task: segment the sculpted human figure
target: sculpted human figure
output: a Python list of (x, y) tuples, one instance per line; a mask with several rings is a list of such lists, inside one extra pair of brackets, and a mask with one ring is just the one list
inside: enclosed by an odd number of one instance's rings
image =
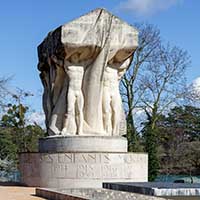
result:
[(104, 128), (105, 132), (109, 135), (117, 135), (119, 128), (121, 113), (122, 104), (121, 103), (121, 98), (119, 90), (119, 82), (125, 71), (130, 63), (130, 59), (129, 58), (120, 66), (119, 64), (115, 63), (111, 60), (106, 68), (104, 73), (103, 84), (103, 102), (102, 100), (103, 108), (103, 120)]
[(68, 93), (67, 96), (67, 112), (65, 115), (62, 133), (63, 135), (72, 134), (76, 134), (80, 135), (82, 134), (83, 126), (83, 108), (84, 100), (82, 90), (82, 83), (84, 71), (84, 67), (80, 65), (76, 64), (79, 60), (79, 54), (75, 54), (70, 57), (70, 61), (66, 60), (64, 66), (67, 75), (69, 79)]
[[(70, 22), (65, 24), (50, 32), (44, 40), (38, 47), (39, 66), (38, 67), (41, 73), (41, 78), (44, 86), (43, 105), (45, 112), (48, 135), (89, 135), (100, 136), (105, 135), (109, 136), (113, 135), (118, 136), (126, 134), (126, 125), (125, 114), (122, 108), (121, 98), (119, 92), (119, 80), (129, 65), (135, 51), (138, 45), (138, 31), (133, 27), (124, 22), (110, 13), (103, 9), (97, 9)], [(126, 66), (122, 65), (126, 62)]]

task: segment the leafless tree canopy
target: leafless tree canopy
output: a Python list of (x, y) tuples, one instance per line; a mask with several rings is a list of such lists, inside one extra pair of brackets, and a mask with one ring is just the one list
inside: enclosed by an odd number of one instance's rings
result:
[(185, 94), (186, 83), (185, 74), (185, 70), (189, 63), (190, 62), (188, 57), (187, 52), (182, 50), (177, 47), (172, 47), (171, 48), (169, 44), (165, 46), (161, 45), (158, 49), (157, 56), (150, 62), (148, 64), (143, 75), (141, 77), (140, 82), (141, 88), (144, 93), (140, 100), (140, 105), (144, 108), (146, 112), (150, 111), (151, 112), (155, 109), (158, 114), (160, 114), (171, 106), (177, 104), (180, 100), (184, 98)]
[(185, 72), (186, 67), (190, 64), (190, 59), (187, 52), (175, 46), (172, 46), (163, 42), (160, 36), (160, 33), (158, 29), (152, 25), (148, 24), (141, 24), (137, 26), (140, 32), (139, 37), (139, 45), (135, 53), (132, 65), (124, 76), (120, 88), (127, 116), (133, 116), (133, 109), (143, 109), (147, 115), (152, 115), (152, 113), (158, 115), (162, 113), (170, 107), (180, 102), (184, 98), (186, 85)]
[(124, 76), (121, 82), (121, 86), (120, 88), (127, 115), (131, 115), (131, 114), (133, 110), (137, 105), (143, 93), (138, 82), (138, 76), (140, 76), (140, 71), (145, 69), (145, 67), (155, 56), (156, 50), (160, 44), (160, 31), (151, 25), (141, 24), (136, 26), (139, 30), (139, 45), (135, 53), (133, 61), (131, 66), (127, 72)]
[(0, 109), (2, 109), (5, 105), (6, 96), (7, 96), (9, 92), (7, 88), (7, 84), (11, 78), (12, 77), (7, 78), (3, 77), (0, 77)]

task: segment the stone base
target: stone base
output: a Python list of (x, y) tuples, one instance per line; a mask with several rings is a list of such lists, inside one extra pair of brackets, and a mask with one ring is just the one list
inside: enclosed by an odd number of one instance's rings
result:
[(146, 182), (148, 175), (148, 159), (147, 154), (139, 153), (97, 153), (79, 152), (75, 153), (24, 153), (20, 154), (20, 170), (22, 178), (22, 183), (30, 186), (34, 186), (52, 188), (102, 188), (102, 182)]
[(186, 196), (195, 197), (195, 196), (200, 198), (200, 184), (180, 183), (160, 182), (150, 182), (138, 183), (134, 182), (126, 183), (121, 183), (123, 182), (118, 183), (114, 182), (116, 183), (103, 183), (103, 188), (115, 190), (128, 192), (137, 193), (148, 195), (168, 197), (180, 197), (180, 199), (185, 199), (184, 197)]
[(127, 139), (123, 137), (115, 136), (117, 137), (105, 136), (50, 136), (52, 137), (48, 137), (39, 139), (39, 152), (45, 153), (66, 152), (127, 152)]
[(38, 196), (46, 199), (61, 200), (109, 200), (167, 200), (167, 199), (144, 195), (132, 193), (130, 192), (125, 192), (113, 190), (105, 189), (86, 188), (72, 189), (58, 189), (40, 188), (36, 188), (36, 196)]

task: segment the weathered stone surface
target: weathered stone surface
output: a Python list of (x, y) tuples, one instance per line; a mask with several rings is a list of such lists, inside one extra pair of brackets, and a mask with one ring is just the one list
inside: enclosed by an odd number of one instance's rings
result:
[(147, 181), (148, 174), (147, 163), (147, 154), (127, 153), (83, 153), (56, 153), (52, 154), (48, 153), (28, 153), (20, 154), (20, 169), (22, 176), (22, 182), (30, 186), (35, 186), (55, 188), (84, 188), (88, 187), (97, 188), (101, 188), (103, 182), (119, 182), (123, 181), (128, 182), (132, 181), (139, 182), (143, 182)]
[(37, 188), (36, 191), (36, 195), (44, 198), (58, 200), (62, 199), (65, 200), (81, 200), (85, 199), (90, 200), (163, 200), (165, 199), (161, 198), (150, 196), (143, 195), (126, 192), (117, 191), (105, 189), (92, 189), (88, 188), (80, 189), (53, 189)]
[(117, 136), (126, 134), (126, 122), (119, 90), (119, 81), (131, 63), (134, 52), (138, 44), (138, 31), (133, 27), (124, 22), (104, 9), (97, 9), (89, 13), (64, 25), (49, 33), (45, 39), (38, 47), (38, 51), (39, 61), (38, 68), (41, 72), (40, 76), (44, 87), (43, 102), (43, 106), (46, 117), (46, 124), (49, 135), (87, 135), (88, 133), (94, 135)]
[(126, 121), (119, 90), (119, 81), (131, 63), (134, 52), (138, 44), (138, 31), (133, 27), (124, 22), (104, 9), (97, 9), (89, 13), (64, 25), (49, 33), (45, 39), (38, 47), (40, 77), (44, 87), (43, 100), (43, 106), (46, 117), (46, 124), (49, 137), (40, 140), (39, 147), (40, 153), (30, 153), (20, 154), (20, 170), (22, 177), (22, 182), (30, 186), (50, 187), (59, 188), (101, 188), (103, 182), (124, 181), (135, 181), (142, 182), (147, 181), (148, 174), (148, 159), (146, 154), (126, 153), (127, 149), (127, 139), (120, 137), (126, 134)]
[(127, 152), (127, 139), (123, 137), (117, 137), (111, 136), (113, 137), (105, 136), (65, 136), (67, 137), (62, 136), (58, 137), (57, 135), (56, 137), (52, 136), (54, 137), (49, 137), (40, 139), (39, 142), (39, 152), (41, 153), (70, 152), (102, 152), (100, 153), (107, 152)]
[(125, 183), (121, 182), (117, 183), (116, 182), (114, 183), (103, 183), (103, 187), (109, 189), (111, 189), (119, 191), (125, 191), (130, 192), (143, 194), (157, 196), (178, 196), (182, 197), (187, 196), (194, 196), (192, 197), (198, 196), (200, 199), (200, 184), (194, 184), (178, 183), (158, 182), (147, 182), (141, 183), (133, 182)]

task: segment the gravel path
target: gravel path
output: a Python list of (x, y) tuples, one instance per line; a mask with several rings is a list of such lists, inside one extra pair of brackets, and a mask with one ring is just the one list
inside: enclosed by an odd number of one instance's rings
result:
[(35, 192), (35, 188), (30, 187), (14, 186), (0, 186), (0, 200), (43, 200), (45, 199), (34, 196)]

